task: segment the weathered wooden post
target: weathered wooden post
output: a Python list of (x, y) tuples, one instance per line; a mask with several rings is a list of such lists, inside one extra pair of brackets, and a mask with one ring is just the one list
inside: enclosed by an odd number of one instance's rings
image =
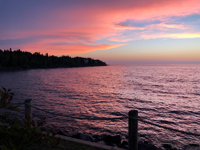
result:
[(25, 100), (25, 119), (28, 121), (32, 122), (32, 107), (29, 105), (31, 105), (31, 101), (33, 100), (29, 99), (27, 100)]
[(136, 110), (131, 110), (131, 112), (130, 110), (128, 114), (129, 116), (129, 150), (138, 150), (138, 119), (137, 121), (138, 115), (138, 111)]

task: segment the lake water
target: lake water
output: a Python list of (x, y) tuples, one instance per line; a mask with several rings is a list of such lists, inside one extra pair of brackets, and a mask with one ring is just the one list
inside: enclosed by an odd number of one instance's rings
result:
[[(200, 64), (188, 64), (174, 65), (170, 65), (114, 65), (99, 67), (69, 68), (47, 69), (36, 69), (20, 71), (6, 72), (0, 72), (0, 87), (10, 88), (15, 94), (13, 102), (24, 102), (25, 99), (32, 99), (32, 104), (37, 107), (51, 112), (66, 115), (81, 117), (113, 117), (126, 116), (130, 110), (137, 109), (140, 117), (154, 123), (181, 130), (200, 134)], [(37, 118), (41, 116), (47, 117), (47, 126), (61, 129), (71, 134), (79, 132), (97, 134), (121, 134), (125, 140), (128, 130), (128, 120), (94, 121), (72, 119), (56, 116), (34, 109), (33, 110), (33, 116)], [(199, 137), (182, 134), (139, 122), (139, 141), (144, 140), (159, 147), (164, 143), (170, 143), (175, 147), (180, 148), (188, 144), (200, 143)], [(21, 106), (22, 112), (16, 114), (23, 117), (24, 106)]]

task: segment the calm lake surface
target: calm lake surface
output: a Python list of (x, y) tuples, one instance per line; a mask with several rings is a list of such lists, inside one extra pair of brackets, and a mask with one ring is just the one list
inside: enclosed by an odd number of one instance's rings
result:
[[(36, 69), (20, 71), (6, 72), (0, 72), (0, 87), (10, 88), (15, 94), (13, 102), (24, 102), (25, 99), (32, 99), (32, 105), (50, 112), (79, 117), (113, 117), (126, 116), (130, 110), (138, 109), (140, 117), (154, 123), (173, 128), (200, 134), (200, 64), (190, 64), (174, 65), (170, 65), (114, 65), (99, 67), (69, 68), (49, 69)], [(51, 115), (33, 108), (33, 116), (36, 118), (43, 116), (47, 117), (47, 126), (55, 128), (59, 128), (71, 134), (79, 132), (97, 134), (121, 134), (125, 140), (128, 130), (128, 120), (94, 121), (72, 119)], [(200, 143), (200, 137), (186, 135), (139, 122), (139, 141), (144, 140), (159, 147), (164, 143), (170, 143), (175, 147), (180, 148), (188, 144), (195, 144)], [(14, 114), (23, 117), (24, 106), (21, 106), (22, 112)]]

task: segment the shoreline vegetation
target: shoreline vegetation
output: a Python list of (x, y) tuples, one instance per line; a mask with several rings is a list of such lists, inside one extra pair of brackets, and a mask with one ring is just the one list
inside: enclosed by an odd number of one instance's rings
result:
[(13, 50), (10, 48), (11, 49), (3, 50), (0, 49), (0, 71), (11, 71), (29, 69), (33, 69), (56, 68), (62, 68), (81, 67), (100, 66), (107, 66), (107, 64), (106, 63), (102, 61), (97, 59), (97, 60), (91, 58), (77, 57), (71, 58), (73, 57), (67, 56), (63, 56), (65, 55), (58, 57), (53, 55), (49, 56), (48, 57), (48, 53), (47, 53), (44, 55), (39, 52), (32, 53), (24, 51), (19, 50), (21, 49), (15, 50)]

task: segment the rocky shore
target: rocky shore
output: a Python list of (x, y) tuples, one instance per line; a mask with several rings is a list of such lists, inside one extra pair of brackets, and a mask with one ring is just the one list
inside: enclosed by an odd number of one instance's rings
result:
[[(71, 135), (59, 129), (57, 132), (57, 134), (67, 136), (74, 138), (75, 138), (87, 141), (94, 142), (105, 145), (114, 146), (116, 146), (123, 149), (128, 149), (128, 139), (123, 141), (121, 135), (110, 135), (104, 134), (98, 135), (88, 134), (78, 133)], [(162, 147), (159, 148), (151, 144), (150, 144), (146, 141), (139, 141), (138, 144), (138, 150), (200, 150), (200, 145), (198, 144), (193, 144), (185, 145), (183, 148), (179, 149), (175, 148), (169, 143), (164, 143), (163, 142)], [(39, 129), (45, 132), (45, 128), (43, 127)]]
[[(121, 135), (109, 135), (105, 134), (97, 135), (96, 134), (94, 135), (90, 133), (88, 134), (82, 133), (78, 133), (71, 135), (66, 131), (64, 131), (60, 129), (50, 129), (52, 130), (56, 130), (56, 132), (57, 134), (70, 137), (87, 141), (94, 142), (104, 145), (115, 146), (120, 147), (118, 148), (128, 149), (128, 139), (123, 141)], [(138, 144), (138, 150), (200, 150), (200, 145), (198, 144), (192, 144), (186, 145), (181, 149), (174, 148), (170, 143), (164, 143), (163, 142), (162, 147), (159, 148), (151, 144), (150, 144), (146, 141), (139, 141)], [(12, 123), (12, 119), (9, 119), (4, 116), (5, 115), (0, 114), (0, 120), (4, 120), (3, 122), (7, 123), (8, 125)], [(24, 120), (23, 119), (19, 119), (19, 124), (24, 124)], [(40, 127), (41, 132), (42, 131), (46, 131), (46, 127)]]
[[(123, 140), (121, 135), (110, 135), (106, 134), (94, 135), (90, 133), (78, 133), (70, 135), (67, 131), (64, 131), (60, 129), (54, 129), (48, 128), (51, 130), (55, 130), (56, 132), (56, 134), (70, 137), (87, 141), (94, 142), (104, 145), (115, 146), (124, 149), (128, 149), (128, 138), (127, 136), (127, 140)], [(200, 144), (193, 144), (185, 145), (183, 148), (179, 149), (178, 149), (174, 147), (169, 143), (163, 143), (161, 148), (160, 146), (159, 148), (151, 144), (150, 144), (146, 141), (139, 141), (138, 144), (138, 150), (200, 150)], [(7, 119), (4, 115), (0, 114), (0, 120), (2, 120), (8, 125), (12, 123), (12, 119), (8, 118)], [(19, 120), (19, 124), (23, 125), (24, 124), (24, 120), (22, 119), (17, 119)], [(46, 131), (46, 127), (45, 127), (41, 126), (43, 127), (38, 128), (42, 131)]]

